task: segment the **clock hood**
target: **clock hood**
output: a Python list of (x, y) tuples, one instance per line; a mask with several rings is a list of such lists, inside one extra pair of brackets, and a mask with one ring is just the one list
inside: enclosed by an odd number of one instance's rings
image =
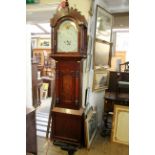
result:
[(83, 26), (87, 27), (87, 22), (84, 16), (82, 15), (81, 14), (77, 9), (73, 9), (72, 7), (70, 8), (66, 9), (68, 10), (64, 9), (59, 10), (61, 11), (57, 10), (57, 11), (53, 18), (51, 20), (50, 18), (50, 23), (51, 27), (55, 27), (60, 20), (60, 19), (68, 17), (76, 20), (78, 25), (85, 25)]

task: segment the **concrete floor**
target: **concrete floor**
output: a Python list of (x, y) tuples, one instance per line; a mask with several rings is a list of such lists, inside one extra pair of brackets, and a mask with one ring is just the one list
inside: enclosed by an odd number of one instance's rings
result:
[(46, 137), (47, 126), (48, 124), (48, 120), (50, 109), (52, 98), (46, 98), (48, 99), (41, 100), (41, 105), (37, 108), (36, 113), (36, 124), (37, 132), (37, 136)]
[[(129, 146), (121, 144), (111, 142), (109, 137), (105, 138), (103, 138), (98, 132), (95, 137), (91, 146), (90, 150), (89, 150), (86, 148), (82, 148), (77, 150), (74, 154), (75, 155), (129, 155)], [(44, 137), (39, 136), (37, 137), (38, 149), (38, 155), (68, 155), (68, 152), (61, 149), (59, 146), (53, 145), (53, 142), (52, 142)], [(51, 98), (49, 98), (43, 102), (41, 107), (39, 108), (38, 108), (37, 112), (41, 112), (44, 113), (49, 114), (49, 109), (51, 101)]]
[[(95, 137), (91, 146), (90, 150), (89, 150), (85, 148), (78, 149), (74, 154), (75, 155), (129, 155), (129, 146), (121, 144), (110, 142), (110, 139), (108, 138), (104, 138), (99, 134), (97, 133)], [(38, 147), (38, 155), (68, 155), (68, 152), (64, 150), (63, 150), (58, 146), (53, 145), (53, 144), (54, 143), (49, 140), (44, 139), (46, 138), (41, 137), (37, 137)]]

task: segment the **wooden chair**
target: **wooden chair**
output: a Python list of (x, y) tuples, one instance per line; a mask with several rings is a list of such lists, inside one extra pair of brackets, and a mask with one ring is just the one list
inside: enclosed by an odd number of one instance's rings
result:
[(129, 93), (129, 72), (119, 72), (117, 73), (116, 86), (116, 95), (122, 93)]
[[(119, 70), (121, 73), (121, 71), (125, 72), (129, 72), (129, 61), (126, 62), (121, 64), (119, 64)], [(123, 68), (123, 69), (122, 70), (122, 68)]]

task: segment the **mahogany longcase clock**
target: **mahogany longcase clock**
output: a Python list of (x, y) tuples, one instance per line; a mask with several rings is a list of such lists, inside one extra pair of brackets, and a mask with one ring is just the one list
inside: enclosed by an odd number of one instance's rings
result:
[(82, 93), (83, 61), (87, 55), (87, 23), (85, 17), (81, 15), (77, 9), (69, 8), (68, 0), (66, 0), (64, 8), (58, 10), (54, 16), (50, 21), (51, 26), (52, 30), (51, 29), (52, 45), (52, 50), (51, 57), (56, 60), (56, 81), (55, 90), (56, 94), (55, 101), (55, 106), (52, 111), (52, 139), (57, 140), (67, 141), (68, 142), (80, 144), (82, 140), (83, 132), (83, 119), (82, 98)]

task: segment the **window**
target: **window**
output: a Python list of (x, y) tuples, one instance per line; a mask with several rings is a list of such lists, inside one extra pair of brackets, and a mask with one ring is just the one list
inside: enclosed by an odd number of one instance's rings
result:
[(129, 54), (129, 46), (128, 48), (129, 40), (129, 30), (127, 29), (113, 29), (113, 39), (112, 37), (113, 43), (113, 50), (111, 62), (111, 68), (115, 70), (118, 70), (119, 68), (119, 64), (122, 63), (129, 61), (128, 52)]
[(128, 49), (128, 43), (129, 33), (127, 32), (116, 32), (116, 51), (126, 51), (127, 53)]

